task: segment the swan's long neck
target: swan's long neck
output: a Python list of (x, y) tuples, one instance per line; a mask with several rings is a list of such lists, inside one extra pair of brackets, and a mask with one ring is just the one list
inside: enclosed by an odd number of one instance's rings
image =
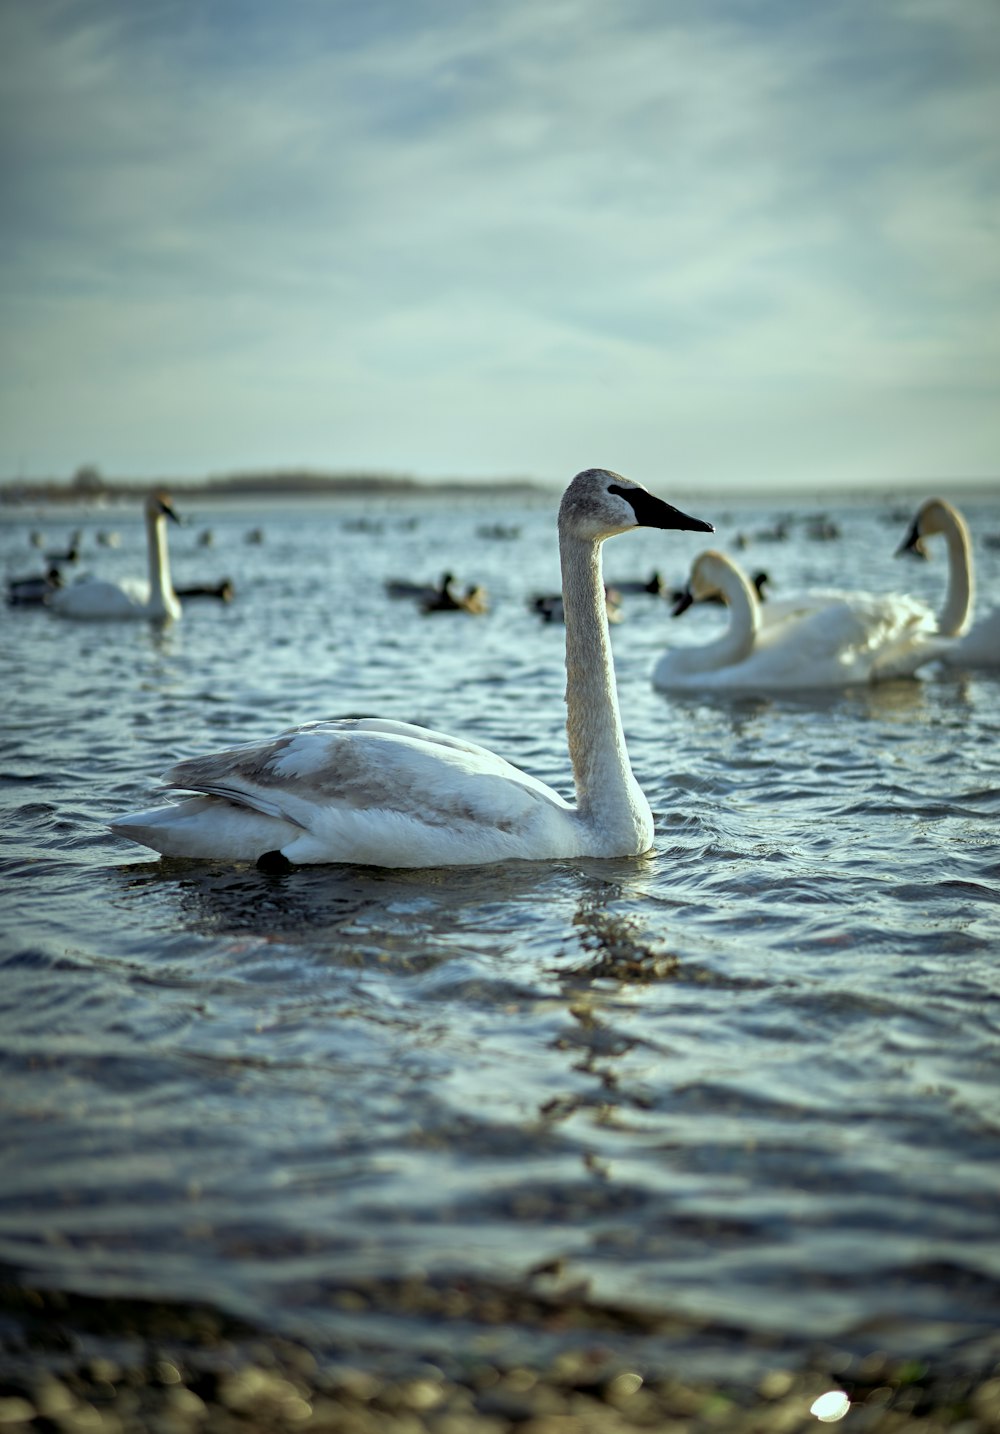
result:
[(151, 511), (146, 514), (150, 608), (169, 614), (177, 605), (171, 581), (165, 516)]
[(942, 531), (946, 540), (948, 556), (948, 578), (945, 601), (938, 618), (938, 628), (941, 635), (949, 637), (959, 636), (966, 628), (972, 615), (974, 599), (974, 582), (970, 534), (963, 518), (951, 507), (942, 509)]
[(715, 577), (729, 613), (729, 623), (724, 633), (703, 650), (712, 656), (712, 667), (722, 668), (737, 664), (747, 659), (753, 650), (759, 627), (759, 604), (755, 594), (741, 573), (727, 564), (721, 568)]
[(583, 540), (560, 529), (560, 544), (566, 640), (566, 666), (567, 738), (576, 788), (578, 812), (583, 820), (599, 830), (603, 839), (618, 842), (623, 855), (646, 851), (652, 842), (653, 826), (649, 806), (631, 771), (618, 704), (604, 590), (600, 542)]

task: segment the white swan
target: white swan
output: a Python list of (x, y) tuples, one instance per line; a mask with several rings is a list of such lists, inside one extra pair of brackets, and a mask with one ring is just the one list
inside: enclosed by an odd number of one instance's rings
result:
[[(651, 679), (656, 687), (666, 690), (753, 692), (840, 687), (912, 675), (918, 667), (934, 659), (940, 646), (933, 638), (933, 619), (924, 605), (896, 595), (831, 594), (825, 604), (792, 606), (785, 617), (763, 622), (758, 596), (744, 574), (731, 559), (712, 549), (695, 558), (689, 587), (690, 601), (711, 601), (720, 596), (729, 608), (729, 625), (721, 636), (703, 646), (670, 649), (656, 662)], [(675, 612), (688, 604), (682, 600)]]
[(83, 578), (50, 594), (46, 605), (63, 617), (83, 619), (177, 619), (181, 617), (181, 606), (171, 585), (166, 530), (167, 519), (179, 522), (166, 493), (156, 492), (148, 497), (144, 506), (149, 569), (148, 580), (127, 578), (117, 582), (93, 578)]
[(342, 862), (393, 867), (463, 866), (517, 859), (542, 860), (632, 856), (648, 850), (654, 833), (650, 808), (631, 771), (617, 701), (602, 580), (601, 545), (608, 536), (642, 526), (712, 532), (711, 525), (686, 516), (632, 482), (604, 469), (580, 472), (568, 486), (559, 508), (558, 529), (566, 615), (567, 731), (577, 802), (573, 807), (551, 788), (480, 746), (397, 720), (357, 719), (312, 722), (269, 739), (179, 763), (165, 777), (167, 786), (202, 793), (174, 805), (127, 816), (112, 823), (113, 831), (168, 855), (237, 860), (265, 859), (265, 864)]
[(941, 498), (931, 498), (921, 505), (897, 553), (910, 552), (926, 558), (925, 540), (936, 535), (944, 536), (948, 557), (948, 577), (944, 602), (937, 617), (937, 632), (951, 641), (941, 644), (940, 661), (952, 666), (975, 667), (1000, 666), (1000, 608), (995, 609), (972, 624), (975, 596), (975, 587), (971, 539), (968, 527), (961, 513), (951, 504)]

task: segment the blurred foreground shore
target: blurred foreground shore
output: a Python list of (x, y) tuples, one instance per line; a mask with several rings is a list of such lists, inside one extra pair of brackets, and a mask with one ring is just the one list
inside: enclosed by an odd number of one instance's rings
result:
[[(668, 1340), (658, 1369), (644, 1368), (602, 1342), (598, 1322), (591, 1328), (588, 1307), (563, 1297), (557, 1311), (579, 1336), (572, 1348), (541, 1365), (508, 1364), (489, 1356), (459, 1360), (444, 1370), (432, 1363), (400, 1361), (394, 1368), (327, 1350), (321, 1358), (300, 1344), (258, 1331), (209, 1308), (91, 1297), (29, 1287), (9, 1279), (0, 1284), (0, 1431), (56, 1431), (60, 1434), (216, 1434), (282, 1434), (286, 1431), (343, 1434), (620, 1434), (633, 1430), (655, 1430), (662, 1434), (786, 1434), (823, 1427), (809, 1409), (818, 1396), (836, 1387), (847, 1391), (851, 1404), (839, 1427), (868, 1434), (990, 1433), (1000, 1429), (1000, 1351), (995, 1343), (950, 1369), (894, 1364), (878, 1353), (861, 1360), (825, 1351), (806, 1367), (773, 1368), (752, 1382), (730, 1386), (689, 1381), (672, 1363)], [(494, 1324), (524, 1316), (523, 1300), (513, 1293), (508, 1309), (492, 1289), (488, 1316)], [(483, 1316), (473, 1291), (455, 1291), (452, 1303), (467, 1299), (466, 1320)], [(428, 1313), (413, 1289), (413, 1314)], [(399, 1314), (399, 1289), (386, 1299)]]

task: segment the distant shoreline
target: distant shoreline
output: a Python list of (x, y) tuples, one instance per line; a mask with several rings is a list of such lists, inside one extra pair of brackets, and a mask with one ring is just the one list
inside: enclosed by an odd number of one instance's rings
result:
[(200, 479), (156, 478), (108, 480), (92, 476), (67, 480), (0, 480), (0, 504), (49, 503), (103, 503), (144, 497), (153, 487), (174, 490), (188, 498), (235, 499), (306, 497), (417, 497), (463, 494), (476, 495), (484, 491), (512, 493), (546, 493), (547, 486), (523, 477), (491, 480), (421, 480), (405, 476), (369, 473), (321, 474), (298, 471), (280, 471), (268, 473), (243, 473)]
[[(474, 497), (508, 495), (552, 496), (561, 492), (562, 485), (525, 477), (501, 477), (486, 479), (421, 479), (405, 475), (362, 472), (327, 474), (301, 470), (238, 473), (200, 478), (160, 477), (106, 479), (93, 470), (82, 470), (71, 479), (0, 479), (0, 507), (12, 508), (41, 504), (57, 506), (118, 504), (144, 498), (154, 488), (166, 489), (185, 499), (240, 502), (289, 499)], [(719, 504), (747, 502), (780, 505), (906, 502), (937, 494), (959, 501), (1000, 499), (1000, 479), (940, 477), (867, 483), (840, 487), (805, 483), (799, 489), (721, 486), (717, 489), (679, 480), (675, 490), (686, 499), (697, 489), (701, 498)]]

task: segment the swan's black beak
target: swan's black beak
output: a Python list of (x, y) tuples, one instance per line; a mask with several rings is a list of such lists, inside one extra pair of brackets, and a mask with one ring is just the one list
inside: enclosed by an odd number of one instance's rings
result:
[(668, 504), (664, 503), (662, 505), (666, 520), (656, 525), (662, 527), (695, 532), (714, 533), (715, 529), (712, 523), (688, 515)]
[(164, 500), (160, 500), (160, 509), (163, 514), (174, 522), (180, 525), (181, 521), (172, 506)]
[(897, 557), (906, 554), (925, 560), (927, 556), (919, 531), (918, 525), (915, 520), (904, 539), (893, 556)]
[(638, 524), (647, 527), (711, 533), (715, 531), (712, 524), (685, 514), (678, 509), (651, 494), (643, 488), (612, 485), (609, 491), (617, 493), (628, 501), (633, 509)]
[(676, 597), (671, 612), (671, 617), (678, 617), (690, 607), (694, 602), (694, 598), (689, 585), (685, 590)]
[(644, 494), (645, 503), (633, 503), (637, 518), (642, 525), (656, 528), (709, 533), (715, 532), (714, 525), (709, 522), (690, 516), (673, 506), (649, 494)]

